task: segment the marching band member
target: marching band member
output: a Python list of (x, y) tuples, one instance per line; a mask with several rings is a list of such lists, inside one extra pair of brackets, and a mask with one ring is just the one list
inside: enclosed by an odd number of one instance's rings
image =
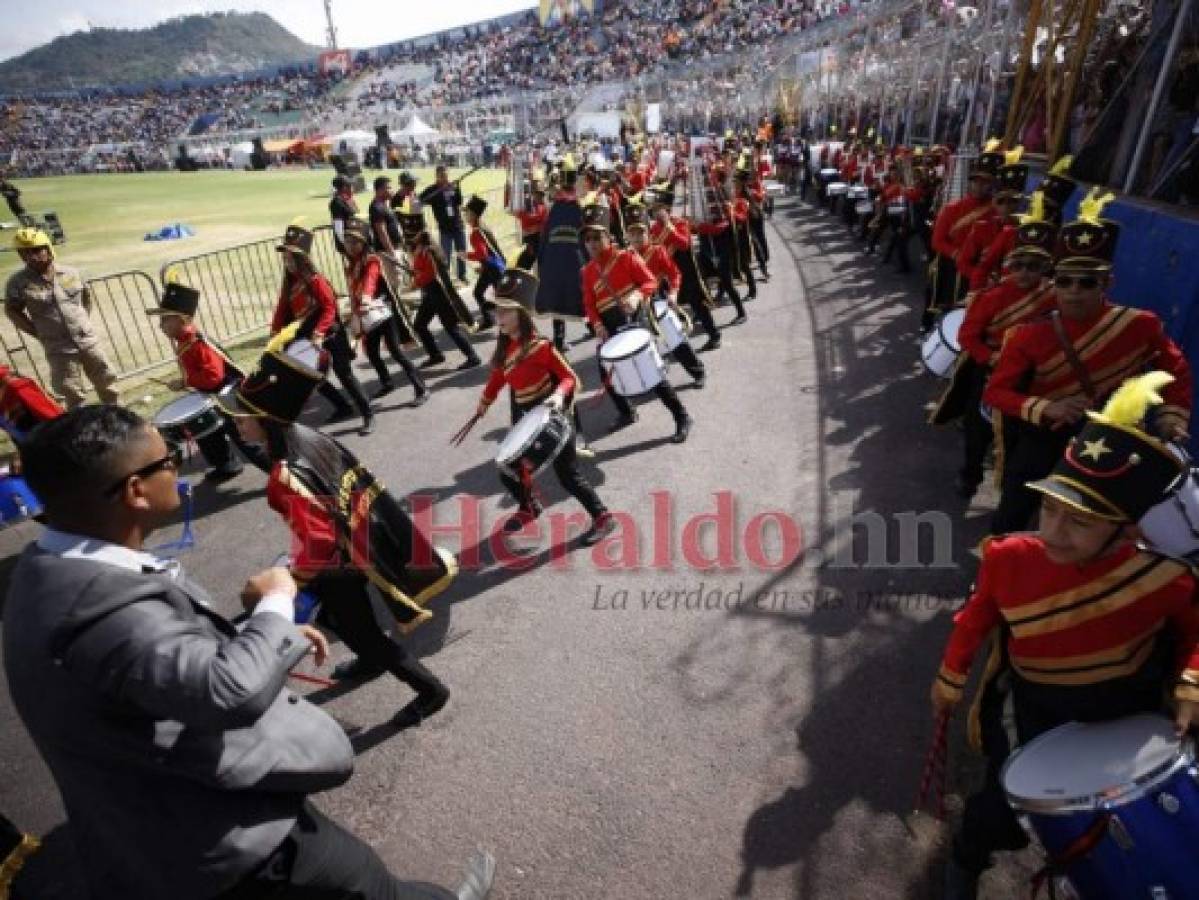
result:
[[(573, 407), (578, 387), (578, 378), (567, 362), (549, 341), (539, 335), (532, 318), (538, 280), (528, 272), (515, 268), (506, 270), (495, 292), (499, 335), (489, 377), (478, 405), (476, 416), (482, 418), (507, 384), (512, 393), (512, 424), (541, 403), (561, 411)], [(578, 471), (575, 431), (553, 462), (552, 466), (561, 486), (581, 504), (591, 517), (591, 525), (580, 539), (587, 546), (597, 543), (614, 529), (616, 523), (593, 488)], [(520, 480), (501, 472), (500, 479), (519, 505), (518, 511), (505, 525), (506, 532), (515, 533), (540, 516), (542, 507), (526, 470)]]
[[(230, 392), (245, 377), (228, 356), (200, 333), (193, 321), (198, 308), (200, 291), (172, 280), (166, 283), (159, 306), (146, 311), (148, 315), (160, 317), (159, 328), (171, 342), (185, 387), (218, 398)], [(210, 469), (205, 475), (205, 481), (222, 481), (238, 476), (244, 469), (234, 447), (262, 472), (269, 472), (270, 464), (264, 452), (259, 448), (242, 440), (233, 420), (225, 415), (224, 427), (211, 434), (194, 439)]]
[(473, 292), (481, 317), (481, 328), (486, 329), (494, 326), (491, 303), (485, 299), (486, 289), (494, 287), (503, 271), (504, 256), (497, 240), (492, 232), (482, 225), (482, 218), (488, 203), (477, 195), (473, 195), (464, 207), (464, 216), (471, 229), (469, 237), (469, 248), (465, 258), (480, 265)]
[(1099, 217), (1111, 194), (1099, 198), (1094, 190), (1080, 208), (1079, 219), (1062, 227), (1057, 245), (1054, 283), (1057, 309), (1052, 317), (1016, 327), (1007, 334), (982, 399), (1003, 418), (995, 436), (1004, 444), (999, 450), (1002, 497), (992, 521), (992, 533), (1003, 534), (1024, 529), (1036, 510), (1036, 498), (1024, 485), (1047, 475), (1088, 410), (1096, 408), (1124, 379), (1151, 368), (1167, 371), (1174, 378), (1164, 391), (1166, 403), (1155, 410), (1154, 431), (1167, 441), (1186, 437), (1192, 399), (1191, 376), (1188, 363), (1153, 312), (1115, 305), (1105, 295), (1119, 232), (1117, 223)]
[[(286, 230), (283, 241), (276, 250), (284, 255), (284, 275), (270, 329), (272, 335), (276, 335), (292, 322), (302, 321), (298, 334), (328, 353), (330, 364), (343, 387), (349, 393), (364, 420), (359, 433), (368, 435), (373, 429), (373, 415), (370, 404), (352, 370), (353, 352), (338, 312), (335, 292), (326, 278), (317, 271), (310, 255), (314, 237), (314, 233), (297, 219)], [(352, 416), (354, 410), (329, 380), (323, 380), (318, 389), (322, 396), (335, 407), (328, 421), (332, 423), (344, 421)]]
[[(656, 291), (656, 280), (637, 254), (614, 248), (608, 228), (608, 210), (597, 203), (584, 208), (583, 240), (591, 259), (581, 272), (583, 299), (588, 321), (595, 330), (601, 346), (610, 336), (635, 323), (635, 318), (642, 305)], [(664, 380), (652, 390), (655, 395), (670, 411), (675, 421), (676, 430), (672, 439), (674, 443), (684, 443), (692, 426), (692, 420), (670, 384)], [(612, 429), (617, 430), (637, 422), (638, 414), (627, 398), (609, 389), (609, 394), (618, 410), (619, 416)]]
[(757, 298), (757, 288), (752, 266), (754, 258), (749, 220), (751, 207), (748, 197), (748, 181), (750, 173), (745, 169), (738, 169), (734, 181), (734, 200), (729, 204), (728, 213), (733, 229), (736, 248), (736, 260), (740, 276), (748, 286), (744, 300), (749, 301)]
[(1007, 332), (1018, 325), (1044, 318), (1055, 309), (1056, 303), (1048, 275), (1052, 268), (1052, 252), (1057, 234), (1056, 227), (1043, 220), (1040, 195), (1036, 194), (1029, 212), (1017, 230), (1016, 244), (1005, 264), (1008, 273), (1000, 283), (975, 295), (968, 305), (958, 336), (963, 352), (953, 372), (951, 383), (930, 419), (933, 424), (944, 425), (960, 417), (963, 421), (964, 461), (957, 482), (959, 495), (967, 499), (973, 496), (982, 480), (986, 454), (992, 443), (993, 426), (980, 409), (984, 388)]
[(1124, 384), (1072, 441), (1046, 477), (1027, 486), (1040, 501), (1039, 532), (990, 539), (983, 544), (981, 565), (971, 597), (957, 614), (930, 694), (935, 715), (950, 713), (962, 698), (972, 660), (989, 636), (995, 634), (990, 661), (970, 713), (969, 740), (987, 759), (984, 787), (967, 800), (946, 873), (946, 900), (974, 900), (980, 875), (991, 863), (992, 851), (1021, 849), (1030, 841), (1008, 804), (1001, 780), (1003, 763), (1017, 747), (1064, 723), (1106, 721), (1135, 714), (1162, 712), (1167, 688), (1172, 689), (1175, 722), (1180, 735), (1199, 722), (1199, 610), (1192, 601), (1196, 586), (1186, 564), (1139, 549), (1135, 542), (1135, 523), (1164, 496), (1184, 467), (1165, 444), (1141, 429), (1142, 418), (1170, 375), (1154, 371)]
[[(649, 242), (645, 208), (639, 204), (630, 204), (626, 219), (626, 228), (630, 243), (630, 249), (638, 255), (658, 281), (659, 288), (655, 295), (664, 299), (678, 312), (677, 298), (683, 276), (665, 246)], [(704, 388), (706, 376), (705, 368), (687, 339), (671, 352), (692, 378), (697, 388)], [(648, 312), (653, 315), (652, 302)], [(684, 323), (687, 319), (680, 313)]]
[[(768, 198), (762, 181), (759, 167), (754, 165), (751, 158), (751, 164), (748, 169), (749, 175), (745, 179), (745, 193), (748, 204), (748, 224), (753, 253), (760, 267), (762, 280), (767, 281), (771, 280), (768, 269), (769, 261), (769, 248), (765, 228), (766, 211)], [(769, 167), (764, 161), (760, 164)]]
[(980, 218), (971, 227), (960, 247), (955, 262), (958, 272), (970, 291), (978, 291), (989, 284), (995, 261), (992, 257), (984, 267), (983, 259), (990, 246), (1001, 238), (1004, 228), (1015, 223), (1016, 210), (1023, 197), (1028, 174), (1028, 166), (1018, 161), (1023, 152), (1022, 148), (1017, 148), (1005, 155), (1008, 161), (997, 173), (993, 198), (994, 213)]
[(380, 257), (369, 250), (370, 232), (369, 225), (361, 220), (355, 219), (346, 224), (343, 240), (347, 255), (346, 278), (351, 304), (352, 320), (362, 324), (367, 308), (390, 307), (391, 316), (368, 330), (360, 324), (361, 335), (367, 355), (378, 376), (379, 386), (374, 397), (379, 398), (391, 393), (395, 388), (388, 368), (382, 357), (380, 344), (385, 343), (393, 359), (400, 364), (415, 392), (413, 406), (419, 406), (427, 401), (429, 392), (419, 372), (403, 351), (400, 327), (401, 314), (392, 283), (385, 275)]
[(957, 201), (944, 205), (937, 215), (933, 228), (931, 244), (935, 257), (930, 267), (930, 278), (926, 293), (926, 305), (922, 315), (921, 331), (929, 331), (938, 312), (950, 309), (963, 297), (965, 285), (960, 280), (955, 261), (960, 248), (974, 222), (985, 216), (994, 214), (991, 199), (992, 184), (996, 173), (1005, 160), (1005, 156), (990, 149), (979, 156), (969, 175), (967, 195)]
[(582, 299), (580, 273), (586, 262), (580, 239), (582, 222), (582, 210), (576, 189), (578, 173), (573, 156), (568, 154), (562, 159), (559, 171), (559, 185), (548, 211), (539, 248), (537, 267), (539, 282), (536, 309), (539, 315), (550, 314), (553, 318), (553, 340), (560, 353), (565, 351), (566, 318), (582, 318), (585, 314)]
[(694, 318), (708, 335), (708, 341), (699, 351), (706, 352), (718, 349), (721, 344), (721, 336), (713, 318), (711, 310), (713, 303), (693, 248), (690, 227), (686, 219), (674, 219), (671, 214), (675, 197), (669, 183), (660, 182), (648, 190), (648, 200), (653, 219), (649, 227), (651, 242), (662, 246), (669, 251), (681, 278), (677, 299), (688, 304)]
[(317, 621), (336, 633), (358, 657), (337, 667), (335, 678), (362, 680), (388, 671), (415, 691), (418, 696), (391, 719), (396, 728), (416, 726), (445, 706), (450, 693), (443, 683), (380, 627), (367, 586), (373, 585), (404, 635), (433, 617), (424, 605), (451, 584), (458, 567), (453, 556), (431, 545), (393, 496), (358, 459), (336, 440), (296, 422), (320, 376), (289, 363), (284, 356), (268, 350), (256, 370), (236, 388), (237, 422), (245, 441), (264, 445), (272, 463), (266, 497), (268, 505), (285, 520), (293, 536), (291, 572), (321, 603)]
[[(524, 209), (513, 213), (519, 224), (521, 235), (522, 249), (516, 261), (516, 266), (527, 271), (531, 271), (537, 260), (539, 254), (542, 230), (548, 214), (545, 198), (544, 186), (539, 178), (530, 177)], [(506, 183), (504, 200), (505, 208), (508, 208), (511, 186)]]
[(447, 264), (433, 244), (422, 214), (407, 206), (398, 212), (411, 257), (412, 273), (412, 285), (421, 291), (422, 299), (412, 326), (429, 357), (419, 367), (428, 368), (446, 360), (429, 328), (432, 319), (437, 318), (450, 339), (465, 357), (465, 361), (458, 366), (459, 371), (472, 368), (482, 363), (471, 344), (461, 332), (459, 326), (469, 329), (474, 325), (472, 318), (452, 284)]

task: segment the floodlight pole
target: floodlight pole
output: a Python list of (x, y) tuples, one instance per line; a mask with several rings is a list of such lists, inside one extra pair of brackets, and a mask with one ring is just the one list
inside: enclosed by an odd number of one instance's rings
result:
[(333, 22), (332, 7), (332, 0), (324, 0), (324, 5), (327, 23), (326, 38), (329, 50), (338, 50), (337, 36), (336, 29)]

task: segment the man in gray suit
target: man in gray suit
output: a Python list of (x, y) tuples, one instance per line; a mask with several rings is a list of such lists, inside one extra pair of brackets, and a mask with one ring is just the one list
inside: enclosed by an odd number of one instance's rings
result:
[(251, 578), (241, 596), (249, 617), (240, 629), (210, 609), (209, 597), (171, 562), (142, 551), (143, 540), (179, 507), (174, 459), (158, 432), (134, 413), (115, 406), (86, 406), (35, 429), (21, 449), (25, 478), (43, 501), (50, 528), (25, 550), (14, 572), (4, 615), (4, 661), (13, 702), (61, 790), (69, 827), (94, 898), (197, 900), (212, 898), (436, 898), (474, 900), (487, 896), (495, 863), (487, 853), (475, 856), (459, 891), (396, 880), (367, 845), (323, 816), (306, 796), (345, 783), (353, 769), (353, 751), (344, 733), (328, 715), (284, 687), (288, 671), (314, 647), (323, 656), (323, 639), (292, 624), (296, 584), (285, 569), (270, 569)]

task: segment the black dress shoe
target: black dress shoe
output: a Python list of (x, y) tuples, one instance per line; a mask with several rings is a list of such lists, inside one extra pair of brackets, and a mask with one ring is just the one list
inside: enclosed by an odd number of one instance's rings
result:
[(444, 363), (446, 359), (444, 355), (439, 355), (430, 357), (419, 365), (419, 369), (427, 369)]
[(609, 429), (610, 432), (616, 432), (635, 424), (640, 417), (635, 409), (627, 414), (620, 414), (612, 424)]
[(739, 325), (745, 323), (747, 320), (747, 316), (744, 314), (740, 314), (731, 321), (730, 325)]
[(412, 406), (417, 407), (424, 405), (429, 399), (430, 393), (427, 389), (416, 393), (412, 402)]
[(371, 434), (374, 429), (374, 421), (373, 416), (364, 419), (362, 425), (359, 430), (359, 434), (363, 436)]
[(482, 364), (482, 360), (476, 356), (466, 360), (457, 367), (458, 372), (459, 371), (469, 370)]
[(417, 726), (441, 710), (447, 704), (450, 694), (448, 688), (443, 687), (439, 690), (431, 691), (425, 694), (419, 695), (393, 717), (391, 721), (393, 726), (401, 730)]
[(692, 418), (688, 415), (684, 415), (676, 424), (676, 433), (671, 437), (671, 442), (678, 444), (685, 442), (691, 429), (693, 422)]
[(704, 353), (713, 351), (719, 349), (721, 346), (722, 340), (718, 337), (709, 338), (709, 339), (705, 345), (700, 348), (699, 352)]
[(521, 508), (505, 522), (503, 529), (506, 534), (514, 534), (520, 532), (524, 527), (537, 519), (542, 511), (540, 504), (534, 504), (529, 506)]
[(395, 384), (392, 382), (385, 382), (380, 385), (373, 395), (371, 399), (378, 399), (388, 395), (395, 390)]
[(605, 511), (597, 516), (588, 530), (580, 537), (580, 541), (583, 546), (592, 546), (614, 531), (616, 526), (616, 521), (610, 513)]
[(384, 670), (366, 662), (360, 657), (355, 656), (343, 661), (335, 666), (332, 672), (332, 679), (339, 681), (365, 682), (376, 678), (382, 675)]
[(705, 387), (706, 381), (706, 375), (702, 372), (694, 377), (694, 382), (695, 388), (701, 390)]

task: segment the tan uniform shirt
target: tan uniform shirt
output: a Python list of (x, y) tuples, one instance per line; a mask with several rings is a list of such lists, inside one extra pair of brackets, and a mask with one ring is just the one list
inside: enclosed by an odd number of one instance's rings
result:
[(38, 338), (47, 354), (76, 354), (83, 349), (93, 348), (100, 343), (88, 313), (91, 302), (90, 293), (79, 270), (55, 263), (52, 280), (48, 281), (27, 267), (12, 275), (7, 284), (5, 294), (5, 309), (12, 311), (24, 311), (33, 323)]

